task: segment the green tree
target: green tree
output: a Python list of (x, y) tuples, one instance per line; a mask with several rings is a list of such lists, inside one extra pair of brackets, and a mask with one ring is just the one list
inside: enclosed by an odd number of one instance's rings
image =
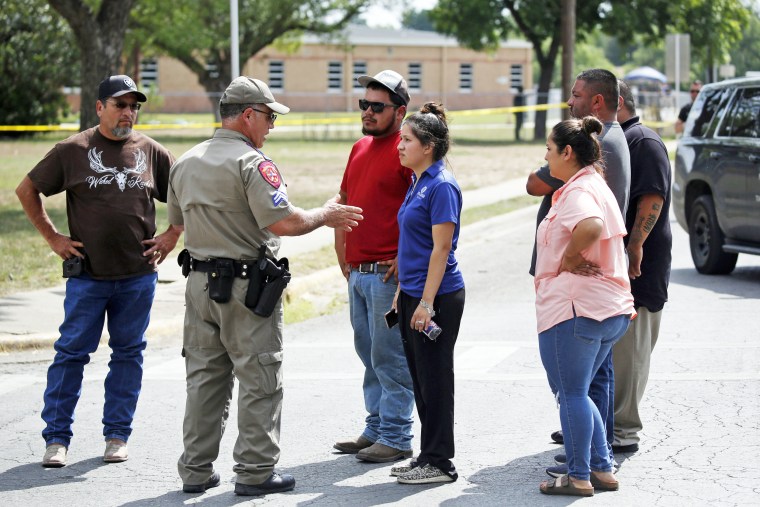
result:
[(423, 31), (435, 31), (432, 20), (430, 18), (430, 10), (417, 10), (413, 8), (407, 8), (402, 15), (402, 26), (405, 28)]
[(604, 11), (602, 22), (603, 30), (621, 40), (635, 40), (639, 37), (647, 45), (659, 45), (667, 33), (689, 33), (691, 38), (692, 69), (696, 69), (692, 77), (698, 77), (709, 82), (714, 81), (716, 67), (728, 60), (729, 51), (742, 40), (743, 32), (749, 23), (752, 11), (739, 0), (629, 0), (625, 2), (611, 2), (608, 9)]
[(95, 108), (98, 84), (106, 77), (120, 72), (122, 51), (130, 12), (136, 0), (67, 0), (48, 0), (49, 4), (67, 21), (74, 35), (80, 54), (80, 81), (81, 91), (80, 130), (84, 130), (99, 123)]
[[(532, 44), (535, 57), (539, 67), (537, 104), (546, 104), (555, 69), (555, 65), (561, 44), (560, 34), (561, 20), (560, 2), (553, 0), (439, 0), (438, 5), (430, 12), (434, 25), (439, 32), (455, 36), (464, 46), (477, 50), (491, 50), (495, 48), (512, 33), (520, 33)], [(585, 0), (578, 3), (576, 16), (577, 20), (577, 41), (582, 42), (585, 36), (600, 20), (599, 6), (602, 0)], [(546, 135), (546, 111), (537, 111), (535, 118), (535, 139), (542, 140)]]
[(757, 12), (751, 12), (749, 21), (744, 30), (742, 39), (729, 50), (731, 62), (735, 67), (736, 72), (736, 76), (744, 76), (749, 71), (760, 71), (760, 17)]
[(70, 49), (74, 46), (72, 35), (65, 22), (50, 7), (45, 0), (6, 0), (0, 20), (0, 104), (0, 123), (14, 125), (42, 125), (56, 122), (67, 106), (62, 90), (64, 86), (76, 83), (72, 69), (76, 69), (77, 53)]
[[(208, 94), (214, 113), (218, 115), (217, 105), (219, 97), (229, 83), (232, 66), (230, 47), (229, 0), (141, 0), (134, 12), (132, 23), (135, 30), (134, 35), (143, 48), (150, 48), (179, 60), (194, 73)], [(239, 0), (239, 53), (244, 62), (275, 41), (296, 44), (296, 37), (304, 32), (319, 34), (333, 34), (340, 31), (368, 5), (370, 0)]]

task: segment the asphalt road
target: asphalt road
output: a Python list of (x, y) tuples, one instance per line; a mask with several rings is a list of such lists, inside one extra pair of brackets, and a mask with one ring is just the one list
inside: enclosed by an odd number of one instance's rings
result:
[[(184, 377), (179, 335), (152, 344), (147, 351), (144, 383), (130, 445), (131, 458), (123, 464), (102, 463), (102, 384), (107, 368), (107, 347), (101, 347), (86, 370), (82, 397), (78, 406), (67, 468), (43, 469), (39, 464), (44, 448), (40, 410), (46, 370), (53, 353), (46, 349), (0, 355), (0, 504), (12, 506), (157, 506), (202, 505), (351, 506), (380, 505), (511, 506), (568, 505), (579, 500), (585, 505), (656, 506), (733, 506), (760, 505), (760, 470), (756, 461), (760, 445), (760, 339), (760, 257), (742, 256), (735, 272), (731, 276), (708, 277), (697, 274), (691, 264), (686, 236), (674, 222), (675, 247), (671, 286), (643, 409), (645, 425), (639, 454), (619, 456), (621, 490), (584, 499), (542, 496), (537, 489), (560, 446), (550, 443), (549, 433), (559, 427), (558, 414), (539, 359), (535, 329), (533, 279), (527, 274), (535, 215), (535, 207), (466, 227), (461, 234), (459, 255), (467, 286), (467, 303), (456, 354), (456, 464), (461, 477), (456, 483), (436, 486), (399, 485), (388, 474), (391, 465), (366, 464), (332, 451), (333, 441), (360, 433), (364, 416), (361, 388), (362, 368), (354, 352), (347, 311), (286, 327), (285, 392), (280, 469), (294, 475), (298, 484), (293, 492), (254, 499), (233, 495), (232, 450), (237, 431), (235, 403), (216, 468), (222, 474), (222, 485), (202, 495), (183, 495), (175, 464), (181, 452), (181, 427), (184, 404)], [(415, 446), (420, 432), (415, 426)]]

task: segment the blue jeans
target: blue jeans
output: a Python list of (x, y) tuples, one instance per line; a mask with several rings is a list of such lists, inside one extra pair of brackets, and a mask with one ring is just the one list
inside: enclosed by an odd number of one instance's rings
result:
[(363, 386), (365, 405), (368, 415), (362, 436), (371, 441), (380, 443), (399, 450), (411, 450), (414, 397), (412, 380), (408, 367), (398, 326), (388, 329), (383, 315), (390, 310), (397, 286), (393, 279), (383, 283), (384, 274), (364, 274), (352, 270), (349, 279), (349, 293), (350, 313), (354, 334), (355, 349), (365, 367)]
[(105, 380), (105, 399), (102, 423), (104, 427), (103, 433), (106, 439), (115, 438), (127, 441), (132, 431), (132, 422), (138, 397), (141, 389), (143, 354), (146, 344), (144, 333), (148, 325), (157, 279), (156, 273), (117, 280), (95, 280), (86, 274), (67, 280), (64, 305), (65, 317), (59, 329), (60, 337), (55, 344), (56, 355), (48, 371), (42, 416), (47, 426), (42, 433), (47, 445), (58, 443), (68, 447), (73, 434), (71, 429), (75, 408), (81, 393), (84, 366), (90, 361), (90, 354), (96, 351), (100, 340), (106, 315), (108, 319), (109, 346), (112, 350), (108, 373)]
[(612, 462), (608, 447), (603, 416), (588, 394), (592, 378), (609, 354), (614, 344), (626, 331), (629, 321), (629, 315), (618, 315), (600, 322), (584, 317), (576, 317), (562, 322), (539, 334), (539, 345), (542, 362), (552, 385), (558, 389), (561, 425), (563, 432), (569, 475), (580, 480), (590, 480), (590, 470), (605, 472), (612, 470)]

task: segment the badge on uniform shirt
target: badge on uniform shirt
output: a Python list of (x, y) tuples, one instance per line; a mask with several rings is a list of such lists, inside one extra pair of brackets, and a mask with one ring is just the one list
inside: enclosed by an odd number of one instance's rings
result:
[(269, 160), (265, 160), (259, 164), (258, 168), (260, 173), (266, 182), (273, 186), (276, 189), (280, 187), (282, 183), (281, 177), (274, 163)]

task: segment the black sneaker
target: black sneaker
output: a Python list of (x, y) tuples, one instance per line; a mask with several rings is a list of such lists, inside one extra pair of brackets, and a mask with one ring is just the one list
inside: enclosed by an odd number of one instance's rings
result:
[(560, 464), (565, 464), (567, 463), (567, 459), (566, 454), (558, 454), (554, 456), (555, 463), (559, 465)]
[(550, 437), (552, 441), (558, 444), (564, 444), (564, 440), (562, 430), (559, 430), (552, 433), (551, 433)]

